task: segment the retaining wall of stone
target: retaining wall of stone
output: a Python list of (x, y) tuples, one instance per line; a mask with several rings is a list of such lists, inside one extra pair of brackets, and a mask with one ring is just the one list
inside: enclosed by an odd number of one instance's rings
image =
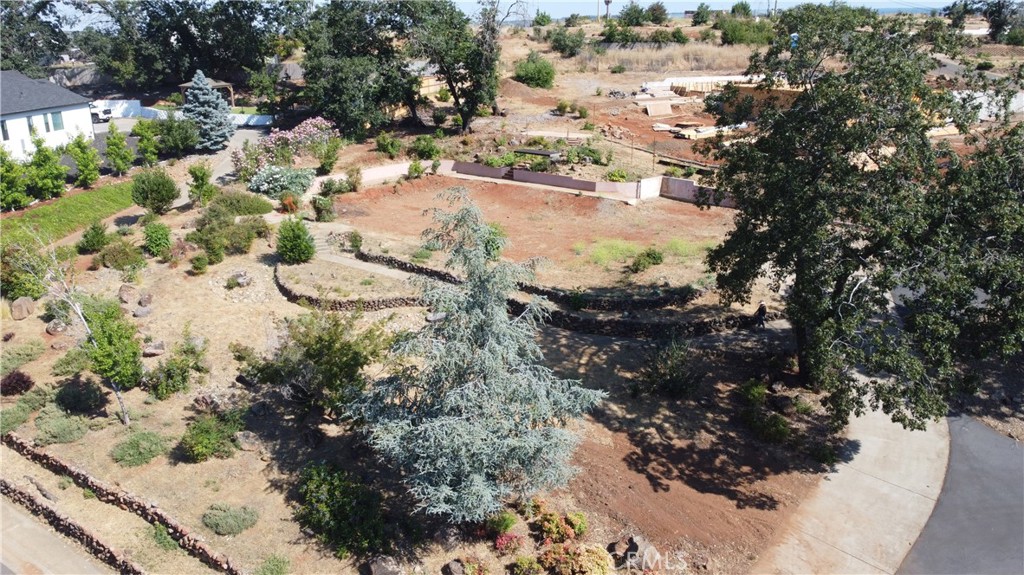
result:
[(101, 541), (96, 536), (74, 521), (60, 513), (36, 497), (4, 479), (0, 479), (0, 493), (26, 509), (34, 515), (41, 517), (57, 532), (74, 540), (82, 545), (95, 557), (122, 574), (141, 575), (145, 573), (142, 569), (119, 552), (110, 547)]
[(169, 535), (188, 553), (212, 568), (233, 575), (242, 575), (242, 570), (234, 566), (227, 557), (212, 550), (191, 533), (188, 528), (179, 523), (161, 510), (154, 504), (147, 503), (135, 496), (107, 485), (91, 476), (83, 470), (70, 466), (56, 457), (36, 448), (13, 433), (8, 433), (2, 437), (3, 443), (29, 460), (57, 474), (69, 477), (80, 487), (90, 489), (99, 500), (135, 514), (152, 524), (162, 524), (167, 530)]
[(289, 302), (295, 303), (303, 301), (317, 308), (333, 311), (375, 311), (403, 307), (414, 307), (423, 305), (418, 297), (397, 297), (370, 299), (342, 300), (309, 295), (296, 292), (280, 278), (280, 264), (274, 268), (274, 280), (278, 289)]

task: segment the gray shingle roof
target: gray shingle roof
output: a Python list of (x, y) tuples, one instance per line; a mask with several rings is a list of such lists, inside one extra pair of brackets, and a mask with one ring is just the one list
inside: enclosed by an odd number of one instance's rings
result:
[(37, 80), (29, 78), (19, 72), (11, 70), (0, 72), (0, 115), (8, 115), (37, 110), (70, 106), (89, 102), (90, 100), (71, 91), (45, 80)]

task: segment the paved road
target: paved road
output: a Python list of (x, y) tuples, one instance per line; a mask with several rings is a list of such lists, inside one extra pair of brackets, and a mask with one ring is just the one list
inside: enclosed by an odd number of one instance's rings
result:
[(905, 575), (932, 574), (1024, 574), (1024, 446), (969, 417), (958, 416), (948, 419), (951, 441), (949, 463), (943, 488), (931, 517), (898, 572)]
[(0, 575), (27, 574), (73, 574), (77, 575), (106, 574), (111, 572), (83, 549), (72, 544), (38, 521), (20, 507), (12, 503), (5, 498), (0, 498), (0, 516), (2, 520), (0, 556)]

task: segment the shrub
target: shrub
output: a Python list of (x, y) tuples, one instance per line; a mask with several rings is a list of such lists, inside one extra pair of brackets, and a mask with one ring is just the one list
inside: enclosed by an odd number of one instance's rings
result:
[(410, 179), (417, 179), (421, 177), (425, 173), (425, 169), (419, 160), (413, 160), (408, 167), (407, 176)]
[(612, 182), (624, 182), (628, 180), (629, 175), (626, 171), (620, 168), (620, 169), (611, 170), (605, 174), (605, 180)]
[(4, 375), (0, 382), (0, 395), (5, 396), (9, 396), (20, 395), (26, 392), (34, 386), (34, 381), (30, 376), (19, 370), (14, 370)]
[(436, 99), (441, 102), (448, 102), (451, 98), (451, 93), (447, 87), (441, 87), (436, 95)]
[(220, 414), (201, 414), (188, 425), (185, 433), (180, 442), (182, 450), (189, 460), (197, 463), (205, 461), (212, 457), (227, 458), (233, 454), (236, 448), (233, 435), (244, 428), (241, 410), (236, 409)]
[(360, 233), (356, 230), (351, 230), (348, 234), (347, 238), (349, 246), (352, 251), (357, 253), (361, 251), (361, 248), (363, 243), (363, 239)]
[(626, 70), (625, 66), (621, 64), (616, 64), (618, 65), (612, 66), (609, 71), (613, 74), (621, 74), (625, 72)]
[(1018, 25), (1005, 34), (1004, 43), (1013, 46), (1024, 46), (1024, 25)]
[(506, 509), (487, 518), (485, 522), (485, 526), (489, 533), (494, 536), (498, 536), (508, 533), (517, 521), (517, 516)]
[(217, 187), (210, 182), (212, 175), (212, 170), (208, 162), (203, 161), (193, 164), (188, 167), (188, 172), (191, 179), (189, 186), (189, 195), (190, 201), (195, 205), (204, 206), (217, 194)]
[(747, 405), (753, 407), (760, 407), (765, 404), (767, 395), (767, 386), (754, 379), (749, 379), (740, 389), (741, 396)]
[[(607, 21), (604, 28), (601, 33), (604, 42), (612, 43), (629, 44), (640, 42), (642, 38), (638, 32), (627, 26), (621, 26), (614, 21)], [(598, 46), (594, 49), (599, 54), (603, 53), (603, 47)]]
[(438, 108), (434, 108), (431, 113), (431, 118), (435, 126), (441, 126), (447, 121), (448, 117), (447, 113), (444, 109)]
[(350, 186), (352, 192), (357, 192), (362, 186), (362, 169), (358, 166), (352, 166), (345, 170), (346, 177), (346, 181), (349, 182)]
[(438, 172), (441, 166), (441, 161), (436, 159), (431, 162), (431, 166), (430, 169), (432, 174), (436, 175)]
[(655, 265), (659, 265), (663, 263), (664, 257), (661, 251), (652, 246), (646, 249), (636, 256), (628, 268), (630, 272), (636, 274), (641, 273), (646, 270)]
[(791, 436), (791, 430), (788, 420), (780, 414), (767, 412), (762, 408), (749, 408), (744, 411), (744, 420), (757, 437), (763, 441), (771, 443), (784, 443)]
[(495, 543), (495, 548), (499, 555), (509, 555), (519, 552), (523, 545), (523, 537), (519, 535), (508, 533), (496, 536)]
[(160, 255), (170, 250), (171, 246), (171, 238), (169, 226), (161, 223), (152, 223), (144, 227), (144, 247), (147, 252), (154, 256)]
[(337, 161), (339, 153), (343, 145), (343, 141), (337, 137), (330, 137), (325, 141), (320, 141), (311, 145), (311, 150), (314, 156), (319, 162), (316, 171), (317, 175), (326, 175), (332, 172)]
[(140, 171), (132, 179), (132, 200), (137, 204), (157, 214), (163, 214), (170, 210), (172, 204), (180, 195), (176, 184), (164, 170), (157, 168)]
[(423, 160), (434, 160), (441, 156), (442, 151), (435, 141), (434, 138), (428, 135), (419, 135), (409, 147), (409, 153), (414, 157)]
[(579, 118), (582, 119), (586, 119), (589, 115), (589, 111), (586, 107), (582, 106), (578, 106), (577, 109), (577, 113)]
[(166, 551), (172, 551), (180, 548), (178, 543), (170, 535), (166, 527), (162, 524), (159, 523), (153, 526), (152, 536), (157, 546)]
[(51, 403), (44, 406), (34, 420), (38, 431), (35, 438), (36, 444), (44, 446), (54, 444), (61, 444), (72, 443), (84, 437), (88, 430), (87, 422), (83, 417), (69, 415), (56, 405)]
[(519, 556), (509, 568), (510, 575), (541, 575), (544, 573), (544, 569), (536, 558), (527, 556)]
[(673, 340), (651, 353), (640, 370), (633, 387), (634, 395), (653, 392), (673, 398), (683, 398), (692, 397), (699, 388), (704, 375), (696, 361), (694, 352), (686, 341)]
[(290, 214), (294, 214), (300, 211), (303, 205), (302, 196), (291, 192), (286, 192), (280, 196), (281, 210), (283, 213)]
[(214, 504), (203, 514), (202, 519), (203, 524), (219, 535), (237, 535), (256, 524), (259, 515), (256, 509), (247, 506), (235, 507), (224, 504)]
[(645, 14), (646, 20), (656, 25), (661, 25), (668, 21), (668, 12), (664, 4), (659, 0), (648, 6)]
[(271, 555), (260, 564), (254, 572), (254, 575), (287, 575), (290, 565), (289, 559), (276, 555)]
[[(45, 277), (45, 269), (46, 263), (38, 252), (15, 243), (10, 243), (3, 246), (0, 255), (0, 290), (5, 298), (12, 301), (25, 296), (38, 299), (47, 292), (47, 288), (43, 283), (41, 278)], [(5, 228), (4, 234), (8, 233)]]
[(976, 68), (979, 71), (985, 71), (992, 70), (995, 66), (993, 62), (989, 61), (982, 61), (977, 63)]
[(692, 26), (699, 26), (707, 24), (711, 18), (710, 6), (703, 2), (698, 5), (691, 22)]
[(235, 215), (261, 215), (273, 211), (273, 205), (263, 197), (243, 192), (224, 192), (219, 194), (212, 200), (211, 205), (217, 205), (222, 207), (228, 212)]
[(146, 431), (137, 431), (131, 433), (126, 439), (115, 445), (111, 451), (111, 457), (119, 464), (124, 467), (135, 467), (143, 465), (155, 458), (166, 453), (168, 449), (168, 441), (157, 433)]
[(552, 20), (550, 15), (544, 12), (539, 11), (539, 8), (535, 13), (535, 17), (532, 22), (532, 26), (546, 26), (551, 24)]
[(383, 132), (377, 136), (375, 142), (377, 151), (387, 155), (391, 159), (397, 158), (401, 150), (401, 141), (389, 133)]
[(321, 181), (320, 196), (329, 196), (343, 194), (352, 192), (351, 185), (348, 180), (336, 179), (325, 179)]
[(5, 345), (0, 350), (0, 375), (5, 375), (38, 358), (45, 352), (45, 344), (40, 340), (32, 340), (24, 344), (15, 346)]
[(209, 263), (209, 257), (204, 253), (200, 253), (190, 259), (192, 273), (196, 275), (201, 275), (206, 273)]
[(766, 45), (771, 43), (775, 36), (772, 22), (768, 20), (755, 21), (750, 19), (742, 19), (726, 17), (718, 20), (716, 24), (721, 33), (721, 44), (726, 45)]
[(543, 512), (537, 520), (537, 526), (541, 534), (544, 539), (549, 539), (554, 543), (561, 543), (575, 538), (575, 533), (572, 528), (566, 521), (564, 517), (554, 512)]
[(108, 399), (102, 387), (94, 380), (90, 378), (84, 379), (76, 377), (64, 383), (57, 391), (54, 399), (56, 404), (65, 411), (81, 414), (97, 412), (107, 404)]
[(385, 524), (381, 511), (382, 503), (380, 495), (358, 479), (325, 463), (308, 465), (301, 473), (299, 492), (300, 503), (296, 511), (296, 519), (305, 527), (312, 530), (321, 542), (335, 547), (335, 553), (340, 559), (353, 555), (361, 556), (386, 551), (389, 546)]
[(514, 79), (517, 81), (532, 87), (544, 88), (549, 89), (553, 86), (553, 82), (555, 74), (555, 69), (553, 65), (542, 57), (536, 52), (530, 52), (527, 58), (516, 63), (515, 68)]
[(569, 101), (565, 100), (561, 100), (556, 104), (556, 109), (559, 115), (566, 115), (571, 105)]
[(105, 267), (112, 268), (123, 272), (134, 268), (139, 269), (146, 267), (146, 261), (140, 248), (121, 238), (119, 238), (106, 246), (96, 257), (99, 263)]
[(584, 536), (586, 533), (588, 528), (588, 524), (583, 513), (579, 512), (573, 512), (566, 515), (566, 521), (573, 530), (574, 533), (577, 538)]
[(612, 572), (613, 563), (611, 557), (606, 550), (598, 547), (582, 547), (566, 544), (559, 544), (551, 547), (542, 554), (539, 559), (539, 564), (545, 568), (553, 575), (607, 575)]
[(52, 390), (38, 387), (35, 387), (23, 395), (18, 401), (18, 405), (24, 405), (29, 412), (33, 412), (40, 409), (52, 400), (54, 395)]
[(315, 170), (286, 168), (273, 165), (268, 165), (258, 171), (248, 184), (248, 191), (268, 196), (275, 199), (279, 198), (286, 193), (291, 193), (301, 197), (308, 190), (315, 176)]
[(91, 142), (87, 141), (81, 132), (67, 145), (67, 152), (72, 158), (76, 165), (78, 173), (74, 184), (84, 188), (88, 188), (99, 179), (99, 169), (102, 162), (99, 153)]
[(30, 416), (32, 412), (25, 404), (19, 402), (13, 406), (7, 408), (0, 411), (0, 435), (4, 435), (16, 429), (26, 422)]
[(744, 0), (741, 0), (734, 4), (730, 10), (730, 14), (739, 18), (751, 18), (753, 15), (750, 4)]
[(557, 29), (551, 33), (549, 40), (551, 48), (566, 58), (575, 57), (580, 53), (585, 43), (585, 33), (582, 29), (574, 32), (569, 32), (564, 29)]
[(335, 215), (332, 198), (319, 196), (312, 200), (312, 206), (314, 210), (317, 222), (325, 222), (334, 221)]
[(160, 361), (157, 367), (147, 373), (143, 379), (143, 387), (147, 389), (159, 400), (164, 400), (176, 393), (186, 391), (189, 387), (190, 378), (193, 364), (188, 358), (173, 356), (165, 360)]
[(109, 243), (110, 239), (107, 234), (106, 226), (101, 222), (97, 220), (92, 223), (83, 233), (82, 237), (76, 245), (77, 253), (84, 254), (89, 254), (98, 252)]
[(690, 40), (688, 36), (684, 33), (682, 29), (677, 27), (672, 30), (671, 35), (671, 40), (676, 43), (681, 44), (687, 44)]
[(277, 252), (284, 262), (288, 264), (295, 264), (308, 262), (312, 259), (316, 251), (314, 240), (303, 222), (296, 219), (290, 219), (281, 223), (278, 233), (277, 246)]
[(175, 158), (181, 158), (193, 152), (200, 141), (200, 135), (195, 122), (187, 119), (180, 120), (173, 114), (169, 114), (168, 119), (158, 123), (158, 130), (160, 135), (159, 146), (161, 152)]

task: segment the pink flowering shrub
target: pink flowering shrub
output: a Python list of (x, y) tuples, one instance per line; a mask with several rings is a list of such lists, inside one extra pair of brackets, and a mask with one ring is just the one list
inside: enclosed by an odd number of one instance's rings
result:
[(522, 536), (510, 533), (506, 533), (498, 536), (495, 540), (495, 549), (498, 551), (499, 555), (510, 555), (517, 552), (522, 548), (523, 542)]
[(231, 155), (235, 172), (241, 180), (248, 182), (265, 167), (270, 165), (289, 167), (293, 165), (294, 156), (304, 152), (311, 153), (315, 150), (324, 148), (333, 139), (340, 139), (340, 135), (331, 122), (321, 117), (314, 117), (304, 121), (291, 130), (272, 129), (269, 135), (261, 139), (255, 145), (245, 142), (241, 150), (234, 150)]

